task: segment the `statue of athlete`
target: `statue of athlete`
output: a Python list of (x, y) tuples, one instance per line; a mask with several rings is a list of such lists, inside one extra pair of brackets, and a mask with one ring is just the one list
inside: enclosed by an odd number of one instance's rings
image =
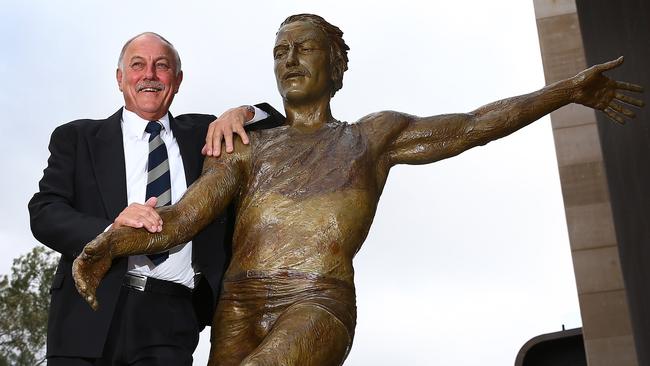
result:
[(189, 240), (235, 199), (237, 210), (231, 263), (225, 275), (220, 301), (214, 317), (210, 365), (341, 365), (345, 359), (352, 343), (356, 319), (353, 258), (367, 236), (390, 168), (397, 164), (425, 164), (454, 156), (468, 149), (508, 135), (554, 110), (570, 103), (579, 103), (602, 111), (618, 123), (635, 116), (625, 105), (642, 106), (641, 100), (625, 95), (621, 91), (642, 92), (640, 86), (608, 79), (601, 73), (621, 65), (623, 58), (592, 67), (571, 78), (557, 82), (535, 92), (495, 102), (468, 113), (421, 117), (390, 111), (371, 114), (352, 124), (338, 121), (331, 114), (330, 99), (342, 86), (343, 73), (347, 68), (347, 47), (339, 29), (318, 16), (302, 14), (289, 17), (280, 26), (273, 51), (275, 76), (287, 116), (287, 125), (273, 129), (251, 132), (249, 146), (237, 141), (234, 153), (206, 159), (202, 177), (192, 185), (178, 204), (158, 209), (164, 224), (161, 232), (152, 234), (143, 229), (123, 228), (107, 231), (88, 244), (74, 263), (74, 274), (78, 290), (93, 307), (97, 307), (95, 288), (115, 257), (163, 251)]

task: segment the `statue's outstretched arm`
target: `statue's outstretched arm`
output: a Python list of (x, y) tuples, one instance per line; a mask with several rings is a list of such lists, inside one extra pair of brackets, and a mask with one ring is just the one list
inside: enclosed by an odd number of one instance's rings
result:
[(220, 212), (224, 210), (237, 192), (243, 171), (241, 158), (248, 153), (248, 147), (238, 146), (238, 152), (227, 154), (220, 158), (206, 158), (201, 177), (189, 187), (185, 194), (176, 204), (158, 208), (157, 210), (163, 221), (162, 231), (150, 234), (147, 230), (123, 227), (106, 231), (85, 246), (84, 250), (73, 263), (73, 275), (78, 291), (93, 308), (97, 310), (98, 304), (95, 294), (97, 286), (108, 270), (114, 258), (139, 254), (149, 254), (161, 252), (188, 241), (215, 218)]
[(621, 57), (616, 60), (594, 66), (581, 72), (574, 77), (559, 81), (532, 93), (501, 100), (481, 107), (469, 113), (444, 115), (429, 117), (417, 117), (393, 112), (390, 125), (402, 127), (386, 144), (382, 152), (387, 154), (390, 165), (402, 163), (411, 164), (422, 164), (432, 162), (456, 155), (468, 149), (508, 135), (559, 108), (570, 103), (577, 103), (602, 111), (611, 119), (619, 123), (624, 123), (625, 118), (635, 118), (634, 114), (626, 105), (642, 107), (643, 102), (621, 92), (643, 92), (642, 86), (613, 80), (603, 75), (605, 71), (618, 67), (624, 61)]

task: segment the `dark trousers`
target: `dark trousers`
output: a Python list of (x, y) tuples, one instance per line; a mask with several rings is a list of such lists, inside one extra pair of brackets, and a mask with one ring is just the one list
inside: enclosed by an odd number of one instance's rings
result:
[(155, 366), (172, 365), (177, 366), (192, 365), (192, 355), (198, 343), (199, 335), (199, 328), (190, 293), (186, 296), (178, 296), (149, 292), (145, 292), (122, 287), (120, 295), (109, 331), (102, 359), (71, 358), (65, 357), (49, 357), (47, 366)]

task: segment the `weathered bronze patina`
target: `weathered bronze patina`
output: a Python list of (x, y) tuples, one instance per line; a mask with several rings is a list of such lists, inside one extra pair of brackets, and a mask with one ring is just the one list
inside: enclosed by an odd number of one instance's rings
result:
[(495, 102), (468, 113), (421, 117), (389, 111), (371, 114), (352, 124), (336, 121), (330, 112), (330, 99), (341, 86), (343, 73), (347, 68), (347, 49), (340, 30), (315, 15), (296, 15), (288, 18), (280, 27), (274, 49), (276, 79), (288, 119), (288, 126), (251, 133), (249, 146), (238, 143), (234, 153), (206, 159), (202, 176), (176, 205), (159, 209), (164, 222), (163, 231), (153, 235), (142, 229), (122, 228), (103, 233), (87, 246), (73, 265), (78, 290), (96, 308), (95, 289), (114, 257), (162, 251), (189, 240), (234, 199), (237, 204), (237, 218), (233, 244), (233, 258), (226, 274), (220, 301), (213, 323), (213, 344), (209, 365), (340, 365), (344, 361), (353, 339), (356, 315), (352, 260), (366, 237), (390, 168), (397, 164), (425, 164), (454, 156), (468, 149), (510, 134), (554, 110), (569, 103), (578, 103), (603, 111), (617, 122), (635, 115), (621, 103), (642, 107), (640, 100), (621, 94), (621, 90), (640, 92), (642, 87), (608, 79), (601, 73), (621, 65), (623, 58), (589, 68), (572, 78), (555, 83), (535, 92)]

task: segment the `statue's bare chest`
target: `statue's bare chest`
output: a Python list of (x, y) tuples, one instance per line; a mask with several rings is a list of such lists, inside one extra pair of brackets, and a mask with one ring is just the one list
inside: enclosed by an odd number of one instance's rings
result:
[(322, 194), (350, 189), (363, 189), (368, 187), (370, 178), (375, 176), (371, 171), (373, 167), (369, 160), (367, 141), (357, 126), (344, 123), (331, 123), (314, 132), (303, 133), (287, 126), (264, 131), (256, 135), (251, 146), (251, 166), (247, 190), (251, 193), (277, 193), (295, 198)]

